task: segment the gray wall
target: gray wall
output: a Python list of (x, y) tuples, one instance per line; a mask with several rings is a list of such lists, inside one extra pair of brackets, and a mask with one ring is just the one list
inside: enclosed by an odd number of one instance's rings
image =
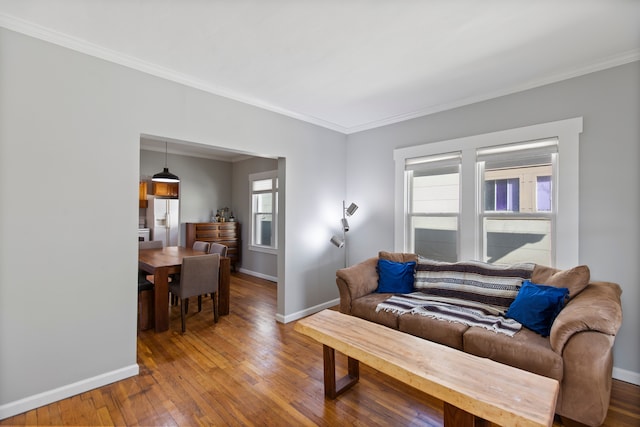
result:
[(394, 174), (393, 149), (581, 116), (584, 120), (584, 129), (580, 139), (580, 230), (579, 255), (580, 263), (589, 265), (593, 279), (617, 282), (623, 289), (623, 323), (614, 348), (614, 376), (640, 384), (640, 315), (636, 307), (640, 297), (638, 282), (640, 251), (640, 200), (638, 163), (640, 159), (640, 63), (636, 62), (622, 66), (511, 95), (352, 135), (348, 139), (347, 196), (359, 202), (360, 208), (349, 233), (352, 263), (374, 255), (381, 249), (392, 250), (394, 245), (393, 226)]
[(250, 174), (255, 173), (270, 171), (278, 169), (278, 159), (271, 159), (254, 157), (243, 161), (233, 163), (233, 170), (232, 189), (234, 210), (237, 214), (242, 224), (241, 232), (242, 236), (242, 248), (241, 271), (262, 277), (272, 279), (277, 277), (277, 255), (254, 251), (247, 249), (250, 241), (251, 201), (250, 199), (251, 195), (248, 178)]
[[(132, 237), (138, 228), (138, 184), (140, 173), (140, 135), (153, 135), (285, 159), (281, 173), (289, 181), (282, 187), (286, 225), (280, 229), (282, 245), (278, 255), (278, 320), (290, 321), (332, 303), (337, 297), (334, 274), (342, 259), (326, 242), (334, 231), (328, 212), (344, 198), (345, 135), (190, 88), (0, 28), (0, 241), (0, 418), (136, 374), (136, 305), (137, 245)], [(171, 170), (185, 176), (179, 164), (171, 164)], [(329, 171), (322, 166), (331, 162), (336, 166)]]

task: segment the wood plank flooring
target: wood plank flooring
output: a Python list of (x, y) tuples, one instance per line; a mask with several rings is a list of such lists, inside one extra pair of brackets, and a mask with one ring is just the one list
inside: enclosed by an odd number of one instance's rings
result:
[[(210, 300), (205, 299), (202, 313), (195, 313), (197, 303), (192, 302), (187, 320), (187, 333), (180, 334), (180, 316), (177, 306), (172, 309), (170, 331), (158, 334), (151, 330), (138, 333), (138, 359), (140, 375), (97, 389), (0, 421), (0, 425), (50, 426), (55, 425), (84, 426), (114, 425), (123, 426), (347, 426), (442, 426), (442, 402), (396, 381), (362, 364), (360, 383), (334, 401), (323, 398), (322, 346), (309, 338), (293, 331), (294, 322), (284, 325), (274, 321), (276, 309), (276, 287), (273, 283), (235, 272), (231, 280), (231, 313), (214, 325)], [(640, 427), (640, 387), (614, 380), (611, 406), (604, 427)], [(338, 369), (346, 372), (346, 358), (338, 355)], [(561, 420), (556, 420), (554, 427), (562, 426)]]

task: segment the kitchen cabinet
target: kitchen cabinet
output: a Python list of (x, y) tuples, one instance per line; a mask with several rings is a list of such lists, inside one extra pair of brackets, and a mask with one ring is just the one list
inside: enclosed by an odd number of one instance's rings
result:
[(177, 198), (179, 197), (179, 183), (172, 183), (156, 182), (152, 182), (152, 194), (158, 197), (162, 197)]
[(139, 208), (147, 208), (148, 204), (147, 195), (147, 182), (142, 180), (139, 184)]
[(195, 241), (201, 241), (219, 243), (228, 247), (227, 253), (234, 271), (236, 271), (236, 265), (240, 262), (241, 254), (241, 246), (240, 223), (236, 222), (215, 222), (211, 223), (186, 223), (186, 247), (192, 247)]

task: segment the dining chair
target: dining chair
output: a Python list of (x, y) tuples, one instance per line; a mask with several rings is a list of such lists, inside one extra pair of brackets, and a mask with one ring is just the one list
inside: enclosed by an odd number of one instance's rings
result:
[(227, 250), (228, 250), (227, 246), (217, 243), (214, 242), (210, 244), (210, 247), (208, 252), (211, 254), (216, 253), (220, 254), (221, 257), (226, 257), (227, 255)]
[[(170, 291), (180, 299), (180, 305), (182, 329), (183, 334), (186, 331), (185, 322), (189, 298), (193, 296), (199, 296), (208, 293), (212, 293), (214, 323), (218, 322), (218, 298), (220, 254), (207, 254), (203, 255), (187, 256), (183, 258), (180, 275), (177, 280), (169, 284)], [(198, 311), (202, 311), (200, 306)]]
[(207, 253), (209, 252), (210, 243), (208, 242), (199, 241), (195, 241), (192, 247), (193, 250), (200, 251)]
[(154, 249), (163, 248), (163, 242), (160, 240), (156, 240), (152, 241), (140, 241), (139, 244), (139, 249)]
[[(192, 249), (196, 251), (201, 251), (207, 253), (209, 253), (210, 244), (209, 242), (199, 241), (194, 241), (194, 244), (192, 245)], [(198, 296), (198, 308), (201, 312), (202, 296)], [(172, 296), (172, 304), (175, 305), (177, 304), (177, 300)]]
[[(217, 253), (222, 257), (226, 257), (227, 255), (227, 246), (218, 243), (212, 242), (211, 241), (208, 253), (211, 254)], [(202, 300), (203, 295), (199, 295), (198, 298), (198, 307), (199, 311), (201, 310)], [(208, 294), (204, 294), (205, 297)]]
[(139, 271), (138, 278), (138, 330), (145, 330), (151, 328), (154, 323), (154, 284), (147, 279), (145, 271)]

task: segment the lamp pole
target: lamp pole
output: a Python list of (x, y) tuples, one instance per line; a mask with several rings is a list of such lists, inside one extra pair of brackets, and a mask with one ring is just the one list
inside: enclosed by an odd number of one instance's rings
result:
[(347, 249), (346, 232), (349, 230), (348, 225), (346, 218), (346, 207), (345, 200), (343, 200), (342, 219), (342, 230), (344, 245), (344, 263), (345, 269), (348, 265), (348, 256)]

